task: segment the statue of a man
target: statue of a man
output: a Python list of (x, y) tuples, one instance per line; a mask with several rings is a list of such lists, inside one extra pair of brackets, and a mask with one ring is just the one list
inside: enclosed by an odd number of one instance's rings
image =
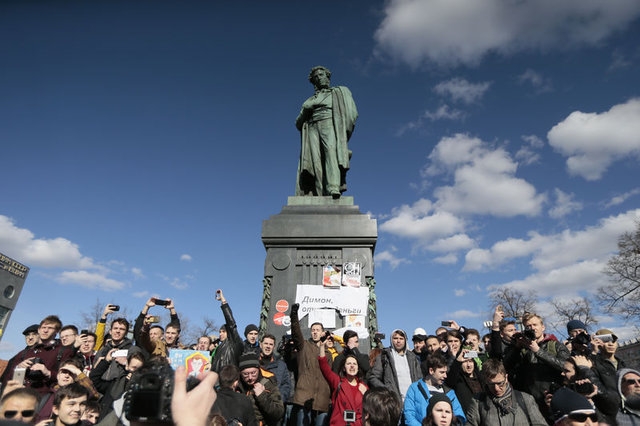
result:
[(349, 168), (351, 152), (348, 148), (348, 142), (354, 129), (358, 113), (350, 91), (344, 86), (330, 87), (331, 72), (326, 68), (319, 65), (311, 69), (309, 80), (314, 86), (316, 93), (304, 102), (300, 113), (296, 120), (296, 126), (301, 132), (301, 150), (297, 176), (296, 195), (331, 196), (335, 199), (339, 198), (342, 192), (346, 191), (346, 174)]

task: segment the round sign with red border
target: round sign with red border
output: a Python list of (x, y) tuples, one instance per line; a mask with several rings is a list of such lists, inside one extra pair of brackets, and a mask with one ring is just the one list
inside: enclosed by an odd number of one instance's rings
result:
[(281, 299), (277, 301), (275, 305), (276, 311), (282, 313), (287, 311), (289, 307), (289, 303), (285, 299)]

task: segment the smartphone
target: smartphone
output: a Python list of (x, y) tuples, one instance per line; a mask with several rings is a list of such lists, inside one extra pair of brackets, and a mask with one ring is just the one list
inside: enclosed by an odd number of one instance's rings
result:
[(449, 321), (441, 321), (441, 326), (446, 327), (447, 327), (451, 326), (451, 322)]
[(217, 301), (218, 300), (221, 300), (221, 290), (217, 290), (216, 293), (215, 297)]
[(467, 359), (478, 358), (478, 353), (479, 352), (471, 350), (464, 354), (464, 358)]
[(111, 310), (115, 311), (119, 311), (120, 310), (120, 306), (119, 305), (115, 305), (111, 304), (110, 307), (111, 305)]
[(89, 330), (85, 329), (83, 330), (81, 330), (80, 335), (87, 335), (89, 332)]
[(165, 306), (169, 305), (170, 302), (168, 300), (158, 299), (154, 299), (154, 303), (159, 306)]
[(117, 350), (112, 353), (112, 357), (127, 357), (128, 355), (128, 350), (126, 349), (120, 349), (122, 350)]
[(159, 323), (161, 319), (160, 318), (159, 316), (150, 316), (148, 319), (149, 322), (152, 323)]
[(613, 340), (613, 336), (610, 334), (606, 334), (602, 335), (598, 335), (594, 336), (596, 338), (601, 340), (601, 341), (605, 343), (608, 342), (612, 342)]
[(24, 383), (26, 368), (18, 367), (16, 367), (14, 371), (13, 378), (13, 380), (19, 382), (20, 385), (23, 385)]

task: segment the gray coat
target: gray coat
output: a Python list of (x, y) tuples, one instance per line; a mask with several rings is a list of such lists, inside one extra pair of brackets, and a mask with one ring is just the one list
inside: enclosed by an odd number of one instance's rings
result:
[[(367, 381), (371, 387), (384, 387), (393, 391), (400, 397), (401, 395), (395, 366), (392, 352), (394, 347), (389, 347), (384, 349), (376, 358), (373, 367), (367, 372)], [(408, 350), (405, 345), (405, 355), (407, 358), (412, 383), (422, 378), (422, 374), (419, 362), (416, 356), (413, 352)]]
[(473, 399), (467, 413), (467, 426), (547, 426), (547, 423), (540, 412), (536, 403), (533, 397), (526, 393), (513, 390), (512, 397), (515, 400), (513, 405), (516, 409), (511, 413), (500, 415), (498, 408), (486, 394), (481, 394), (478, 399)]

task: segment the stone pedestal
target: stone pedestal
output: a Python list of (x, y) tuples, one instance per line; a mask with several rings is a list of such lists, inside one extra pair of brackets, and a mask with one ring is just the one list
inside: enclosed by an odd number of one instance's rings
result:
[[(329, 197), (289, 197), (287, 206), (278, 214), (263, 222), (262, 239), (266, 252), (263, 300), (260, 318), (260, 331), (274, 334), (278, 339), (290, 329), (290, 316), (291, 307), (301, 295), (298, 291), (304, 288), (318, 291), (316, 301), (327, 300), (324, 308), (335, 309), (335, 327), (326, 327), (331, 330), (343, 328), (353, 317), (348, 314), (361, 314), (365, 321), (361, 326), (367, 329), (372, 338), (377, 329), (374, 270), (373, 258), (377, 236), (377, 221), (360, 212), (353, 202), (353, 197), (342, 197), (336, 200)], [(334, 288), (323, 287), (323, 272), (328, 265), (341, 272), (345, 265), (349, 267), (360, 266), (359, 282), (360, 290), (345, 286)], [(366, 298), (364, 312), (345, 306), (352, 291)], [(302, 330), (309, 337), (308, 323), (310, 304), (302, 304), (300, 313)], [(360, 350), (369, 351), (369, 339), (361, 339)], [(298, 286), (322, 286), (318, 288), (302, 287)]]

